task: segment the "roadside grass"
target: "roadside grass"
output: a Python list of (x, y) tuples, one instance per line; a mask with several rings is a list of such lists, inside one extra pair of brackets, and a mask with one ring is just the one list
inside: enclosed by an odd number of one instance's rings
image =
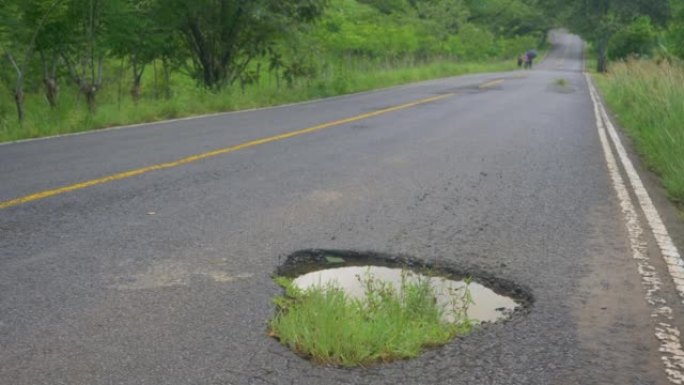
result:
[(613, 63), (607, 75), (594, 75), (607, 103), (634, 142), (637, 150), (650, 168), (660, 175), (671, 199), (680, 205), (684, 204), (684, 63), (663, 61), (659, 62), (643, 60), (631, 60), (627, 62)]
[(271, 106), (387, 87), (419, 81), (473, 73), (513, 70), (517, 67), (512, 60), (484, 63), (465, 63), (446, 60), (439, 60), (425, 64), (407, 63), (403, 65), (379, 65), (337, 66), (315, 78), (299, 80), (288, 86), (282, 79), (279, 85), (272, 77), (262, 76), (258, 84), (247, 85), (244, 89), (236, 85), (219, 92), (212, 92), (202, 88), (189, 78), (178, 74), (172, 79), (173, 93), (171, 98), (166, 99), (159, 96), (162, 92), (153, 90), (150, 80), (143, 84), (144, 97), (137, 103), (131, 101), (125, 85), (110, 84), (98, 94), (98, 107), (95, 113), (88, 113), (84, 98), (79, 98), (75, 89), (65, 87), (57, 108), (51, 109), (41, 94), (28, 94), (25, 101), (26, 119), (23, 125), (18, 124), (11, 112), (6, 112), (7, 120), (0, 119), (0, 142), (78, 132), (120, 125), (151, 122), (195, 115)]
[(585, 72), (592, 74), (597, 74), (597, 69), (598, 61), (596, 51), (592, 44), (589, 42), (585, 42), (584, 51), (584, 68)]
[(285, 295), (276, 298), (277, 313), (269, 325), (269, 334), (299, 354), (309, 357), (319, 364), (348, 367), (365, 365), (415, 357), (424, 349), (445, 344), (457, 335), (469, 334), (474, 324), (465, 317), (470, 296), (466, 288), (461, 309), (453, 309), (456, 322), (446, 322), (443, 317), (443, 310), (436, 303), (433, 289), (427, 279), (414, 282), (403, 279), (399, 289), (369, 276), (362, 278), (365, 289), (365, 297), (358, 299), (349, 297), (340, 289), (332, 285), (316, 286), (306, 290), (301, 290), (294, 286), (291, 280), (277, 277), (277, 282), (285, 288)]

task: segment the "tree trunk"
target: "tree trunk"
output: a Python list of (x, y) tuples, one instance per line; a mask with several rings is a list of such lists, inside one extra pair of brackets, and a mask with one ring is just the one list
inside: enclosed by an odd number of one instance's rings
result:
[(136, 104), (139, 102), (141, 94), (141, 86), (139, 78), (135, 78), (131, 91), (131, 95), (134, 102)]
[(24, 105), (24, 93), (22, 89), (18, 87), (15, 91), (14, 97), (17, 110), (18, 118), (20, 124), (22, 124), (24, 120), (25, 116), (24, 108), (23, 103)]
[(91, 114), (95, 113), (97, 109), (96, 100), (96, 95), (98, 88), (96, 85), (87, 83), (80, 87), (81, 92), (85, 95), (88, 109)]
[[(141, 94), (141, 81), (145, 66), (143, 65), (139, 66), (135, 61), (136, 60), (134, 57), (133, 74), (133, 82), (131, 90), (131, 95), (134, 102), (136, 104), (139, 102)], [(155, 80), (156, 78), (156, 70), (155, 72)]]
[(133, 101), (134, 101), (136, 105), (140, 99), (140, 76), (136, 76), (133, 80), (133, 86), (131, 89), (131, 97), (133, 97)]
[(170, 75), (170, 71), (169, 64), (166, 58), (165, 57), (162, 61), (164, 80), (164, 93), (166, 100), (171, 99), (171, 94)]
[(157, 100), (160, 98), (160, 94), (158, 82), (157, 59), (152, 61), (153, 71), (153, 83), (154, 95), (154, 99)]
[(598, 40), (597, 49), (597, 72), (602, 73), (607, 72), (607, 66), (608, 62), (607, 57), (607, 44), (608, 38), (603, 37)]
[(47, 11), (43, 15), (38, 25), (33, 33), (31, 40), (26, 49), (23, 63), (21, 69), (12, 55), (7, 50), (5, 54), (17, 72), (17, 79), (14, 96), (18, 115), (19, 123), (22, 124), (25, 118), (24, 105), (23, 107), (24, 99), (24, 94), (23, 90), (24, 80), (24, 75), (27, 71), (29, 62), (34, 51), (36, 39), (45, 22), (52, 11), (62, 0), (54, 0)]
[(123, 57), (122, 56), (120, 66), (117, 75), (118, 80), (117, 97), (117, 103), (119, 111), (121, 108), (121, 104), (123, 91), (123, 80), (125, 72), (124, 66), (125, 62), (125, 58)]
[(23, 109), (24, 97), (23, 87), (24, 83), (24, 73), (12, 56), (8, 51), (5, 55), (15, 69), (17, 76), (15, 87), (14, 97), (17, 110), (18, 118), (19, 123), (22, 124), (24, 120), (25, 116), (24, 107)]
[(86, 98), (88, 109), (91, 114), (96, 112), (96, 95), (101, 87), (103, 74), (103, 60), (101, 57), (98, 61), (96, 69), (92, 71), (93, 75), (93, 79), (88, 79), (86, 73), (94, 61), (83, 58), (82, 59), (85, 64), (82, 64), (83, 68), (83, 74), (79, 74), (78, 70), (77, 70), (65, 54), (61, 55), (74, 81), (78, 85), (79, 95), (83, 94)]
[(43, 63), (44, 69), (43, 82), (45, 86), (45, 95), (48, 102), (51, 108), (55, 108), (57, 107), (59, 92), (59, 87), (57, 81), (57, 68), (58, 58), (56, 54), (53, 54), (50, 61), (46, 60), (44, 53), (40, 52), (41, 59)]
[(133, 101), (136, 105), (140, 99), (140, 84), (142, 81), (142, 74), (146, 67), (142, 67), (139, 72), (137, 69), (138, 66), (133, 66), (133, 85), (131, 88), (131, 97), (133, 97)]
[(205, 58), (201, 58), (201, 63), (203, 71), (203, 77), (204, 85), (208, 88), (214, 88), (217, 82), (214, 75), (215, 71), (214, 67), (210, 59)]
[(51, 108), (56, 108), (58, 102), (59, 88), (56, 79), (51, 77), (44, 77), (44, 83), (46, 87), (46, 97)]

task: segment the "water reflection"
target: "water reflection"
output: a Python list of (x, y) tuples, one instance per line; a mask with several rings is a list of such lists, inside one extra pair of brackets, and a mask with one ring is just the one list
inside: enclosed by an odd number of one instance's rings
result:
[(511, 298), (497, 294), (492, 290), (475, 282), (455, 281), (440, 277), (432, 277), (401, 269), (378, 266), (352, 266), (321, 270), (298, 276), (293, 283), (302, 290), (317, 286), (324, 286), (332, 284), (343, 290), (350, 296), (356, 298), (362, 298), (365, 294), (366, 282), (369, 277), (389, 283), (397, 290), (401, 288), (402, 274), (406, 282), (417, 282), (421, 280), (429, 279), (431, 286), (434, 290), (437, 303), (443, 308), (446, 321), (454, 321), (454, 309), (463, 307), (464, 296), (466, 285), (473, 303), (468, 304), (466, 315), (469, 319), (480, 322), (494, 322), (508, 317), (519, 305)]

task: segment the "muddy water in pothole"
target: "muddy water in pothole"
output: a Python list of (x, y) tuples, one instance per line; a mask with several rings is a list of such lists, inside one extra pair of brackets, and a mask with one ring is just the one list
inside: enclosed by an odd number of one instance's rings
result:
[(450, 322), (454, 321), (454, 309), (463, 309), (464, 292), (466, 285), (472, 299), (472, 303), (468, 305), (466, 314), (469, 319), (480, 322), (495, 322), (507, 318), (519, 305), (511, 298), (497, 294), (492, 290), (475, 282), (455, 281), (440, 277), (432, 277), (401, 269), (378, 266), (351, 266), (316, 271), (297, 277), (294, 281), (295, 286), (304, 290), (312, 287), (319, 286), (333, 285), (345, 291), (352, 298), (363, 298), (365, 294), (366, 284), (369, 278), (389, 283), (398, 291), (401, 287), (403, 273), (405, 282), (417, 282), (421, 280), (429, 279), (438, 303), (444, 311), (444, 319)]

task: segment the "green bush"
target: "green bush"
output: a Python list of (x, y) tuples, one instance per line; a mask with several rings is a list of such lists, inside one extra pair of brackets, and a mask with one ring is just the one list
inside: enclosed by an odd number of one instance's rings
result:
[(484, 28), (469, 23), (462, 25), (458, 34), (450, 36), (447, 43), (449, 52), (460, 60), (466, 61), (477, 60), (483, 60), (495, 56), (497, 52), (495, 45), (495, 39), (494, 34)]
[(609, 57), (612, 59), (623, 59), (633, 55), (641, 57), (650, 56), (657, 44), (657, 38), (658, 34), (656, 29), (652, 24), (650, 18), (646, 16), (636, 18), (631, 24), (616, 33), (611, 39), (609, 45)]
[(672, 23), (665, 35), (667, 46), (671, 53), (681, 58), (684, 58), (684, 8), (677, 15), (676, 20), (678, 21)]

